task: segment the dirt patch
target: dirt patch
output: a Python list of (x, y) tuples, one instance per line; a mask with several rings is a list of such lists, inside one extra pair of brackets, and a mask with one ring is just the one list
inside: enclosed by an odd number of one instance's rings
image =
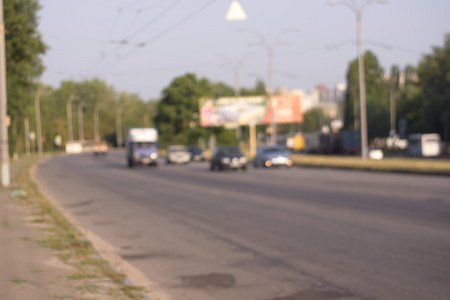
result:
[(341, 291), (331, 290), (321, 290), (310, 288), (298, 292), (292, 295), (268, 299), (264, 300), (327, 300), (347, 298), (353, 296), (350, 293)]
[(221, 273), (211, 273), (207, 274), (204, 274), (188, 276), (180, 276), (181, 281), (183, 286), (187, 287), (196, 288), (214, 287), (221, 288), (230, 288), (236, 285), (236, 281), (235, 277), (231, 274)]

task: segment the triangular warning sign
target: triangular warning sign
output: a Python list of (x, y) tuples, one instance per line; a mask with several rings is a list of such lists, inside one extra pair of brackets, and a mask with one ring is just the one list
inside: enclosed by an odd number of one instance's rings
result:
[(230, 21), (245, 20), (247, 19), (247, 16), (245, 12), (240, 4), (237, 0), (233, 0), (229, 9), (226, 15), (226, 20)]

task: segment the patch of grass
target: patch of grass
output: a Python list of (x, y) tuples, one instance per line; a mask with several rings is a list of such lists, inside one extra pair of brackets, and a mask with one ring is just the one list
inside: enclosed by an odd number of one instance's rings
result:
[(99, 273), (94, 271), (95, 272), (91, 272), (88, 270), (82, 269), (84, 270), (79, 270), (71, 275), (68, 276), (69, 279), (75, 280), (90, 279), (97, 278), (101, 278), (102, 276), (103, 275)]
[(9, 221), (7, 219), (3, 219), (2, 222), (2, 226), (5, 227), (9, 227), (10, 225)]
[[(22, 199), (18, 200), (22, 204), (33, 206), (35, 219), (31, 222), (49, 224), (49, 228), (45, 237), (40, 240), (36, 241), (39, 245), (56, 251), (56, 256), (62, 261), (74, 267), (73, 273), (68, 276), (66, 280), (80, 280), (82, 284), (77, 288), (81, 293), (102, 294), (108, 293), (111, 299), (131, 299), (136, 300), (144, 298), (141, 293), (143, 288), (132, 286), (125, 283), (125, 275), (112, 268), (107, 261), (101, 259), (91, 244), (58, 210), (53, 207), (51, 203), (41, 195), (36, 184), (28, 174), (28, 170), (31, 166), (39, 161), (39, 159), (32, 158), (22, 164), (23, 171), (15, 178), (21, 189), (27, 191), (27, 199)], [(92, 280), (98, 279), (114, 283), (112, 286), (103, 287), (92, 284)], [(55, 299), (82, 299), (78, 297), (66, 296), (55, 296)], [(22, 283), (18, 281), (15, 283)]]
[(11, 279), (10, 282), (17, 284), (21, 284), (27, 282), (25, 280), (19, 279)]
[(94, 294), (98, 293), (102, 290), (101, 289), (99, 286), (90, 284), (91, 285), (87, 285), (76, 287), (77, 291), (78, 290), (83, 294), (89, 293)]

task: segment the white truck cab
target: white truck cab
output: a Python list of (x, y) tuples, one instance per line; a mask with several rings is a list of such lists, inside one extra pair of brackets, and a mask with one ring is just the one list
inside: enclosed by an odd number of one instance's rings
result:
[(126, 150), (127, 162), (129, 168), (133, 168), (136, 164), (140, 164), (152, 166), (158, 166), (158, 133), (156, 128), (152, 127), (135, 127), (133, 128), (129, 128), (127, 132), (126, 146)]

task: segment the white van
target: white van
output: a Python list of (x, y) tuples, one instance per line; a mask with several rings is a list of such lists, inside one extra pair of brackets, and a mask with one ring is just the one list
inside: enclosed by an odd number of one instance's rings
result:
[(412, 156), (430, 157), (437, 156), (441, 155), (441, 140), (439, 134), (433, 133), (428, 134), (412, 134), (408, 136), (408, 154)]

